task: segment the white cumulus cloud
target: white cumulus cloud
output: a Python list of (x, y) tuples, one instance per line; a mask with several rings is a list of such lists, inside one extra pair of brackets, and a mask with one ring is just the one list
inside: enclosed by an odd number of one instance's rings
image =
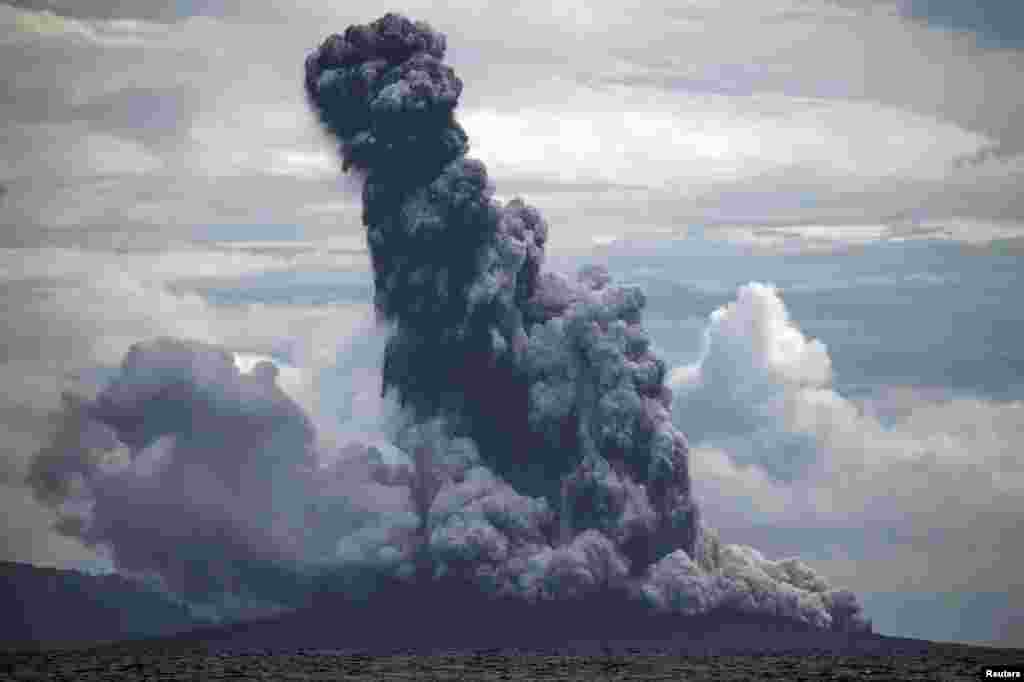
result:
[[(725, 528), (757, 523), (796, 528), (863, 527), (869, 547), (893, 552), (898, 562), (887, 569), (887, 581), (876, 570), (859, 576), (849, 561), (818, 565), (829, 576), (863, 590), (912, 585), (940, 590), (967, 586), (984, 591), (996, 585), (1013, 586), (1014, 565), (1022, 559), (1012, 543), (1021, 520), (1018, 501), (1024, 490), (1024, 469), (1015, 444), (1024, 426), (1024, 403), (996, 402), (968, 396), (939, 397), (909, 388), (902, 391), (899, 411), (885, 400), (853, 400), (831, 386), (831, 362), (825, 345), (807, 337), (790, 317), (778, 290), (755, 282), (739, 288), (736, 300), (710, 314), (702, 354), (696, 363), (675, 369), (668, 380), (677, 393), (676, 420), (695, 445), (692, 456), (694, 485), (711, 522)], [(922, 557), (929, 557), (929, 570), (919, 575)], [(871, 530), (886, 530), (886, 537), (873, 536)]]

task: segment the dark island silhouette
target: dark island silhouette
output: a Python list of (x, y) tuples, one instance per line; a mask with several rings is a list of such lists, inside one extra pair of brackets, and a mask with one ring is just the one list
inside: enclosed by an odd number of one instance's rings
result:
[(0, 650), (78, 647), (120, 640), (166, 635), (211, 625), (210, 621), (194, 617), (186, 606), (136, 580), (113, 574), (93, 575), (76, 571), (41, 567), (15, 562), (0, 562), (0, 642)]
[(947, 649), (951, 645), (865, 632), (852, 633), (823, 630), (787, 617), (744, 614), (726, 608), (695, 616), (654, 613), (627, 593), (609, 590), (575, 600), (529, 602), (516, 597), (494, 597), (483, 594), (476, 585), (458, 580), (435, 580), (428, 586), (382, 577), (369, 592), (318, 593), (312, 605), (278, 617), (193, 630), (143, 643), (150, 646), (218, 652), (271, 652), (305, 650), (324, 650), (375, 655), (495, 652), (530, 654), (615, 655), (663, 653), (691, 655), (742, 655), (760, 653), (818, 653), (884, 655), (914, 655)]
[(308, 583), (304, 603), (286, 614), (217, 624), (196, 616), (182, 603), (137, 580), (116, 575), (95, 575), (3, 561), (0, 565), (0, 652), (20, 652), (65, 650), (162, 652), (253, 653), (324, 651), (367, 655), (461, 653), (610, 655), (665, 654), (696, 656), (771, 654), (874, 656), (913, 656), (988, 655), (1002, 661), (1015, 652), (864, 632), (848, 633), (823, 630), (787, 617), (746, 614), (723, 609), (697, 616), (656, 613), (623, 592), (611, 590), (576, 600), (528, 602), (518, 598), (486, 596), (473, 584), (452, 580), (433, 581), (428, 587), (376, 574), (368, 578), (350, 570), (327, 572)]

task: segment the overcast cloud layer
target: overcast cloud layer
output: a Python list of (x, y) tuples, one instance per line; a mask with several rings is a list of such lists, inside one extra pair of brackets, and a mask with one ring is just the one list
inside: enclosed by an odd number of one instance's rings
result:
[[(472, 87), (460, 107), (477, 156), (487, 163), (502, 193), (520, 192), (569, 226), (558, 239), (571, 242), (584, 236), (570, 227), (599, 220), (629, 225), (615, 231), (656, 227), (678, 229), (692, 223), (750, 226), (857, 225), (968, 233), (975, 222), (1016, 236), (1024, 211), (1014, 187), (1021, 183), (1024, 136), (1018, 124), (1022, 93), (1010, 85), (1024, 68), (1019, 44), (984, 33), (976, 15), (946, 11), (942, 3), (851, 3), (781, 0), (767, 3), (646, 3), (642, 9), (584, 3), (446, 4), (415, 3), (404, 10), (448, 29), (451, 63)], [(35, 1), (0, 5), (0, 55), (4, 60), (3, 183), (6, 243), (82, 239), (85, 232), (170, 232), (181, 237), (210, 222), (292, 222), (299, 215), (308, 230), (335, 225), (340, 210), (336, 164), (304, 107), (294, 60), (318, 29), (367, 19), (332, 2), (260, 3), (260, 10), (233, 2), (130, 3)]]
[[(301, 89), (301, 56), (330, 28), (374, 19), (337, 2), (142, 2), (30, 0), (0, 4), (0, 303), (5, 324), (0, 331), (0, 469), (3, 559), (86, 566), (96, 555), (49, 529), (54, 517), (21, 486), (30, 458), (58, 429), (62, 389), (107, 381), (131, 344), (157, 336), (189, 338), (282, 362), (278, 385), (312, 415), (323, 438), (344, 439), (331, 415), (357, 413), (373, 391), (324, 392), (321, 375), (375, 382), (373, 349), (353, 354), (368, 327), (370, 278), (357, 193), (307, 109)], [(973, 13), (952, 2), (649, 2), (639, 9), (584, 3), (407, 3), (400, 9), (448, 33), (448, 60), (468, 85), (459, 110), (475, 156), (486, 162), (500, 197), (525, 196), (553, 224), (551, 250), (698, 234), (756, 251), (835, 254), (878, 242), (940, 237), (976, 249), (1020, 249), (1024, 235), (1024, 130), (1021, 126), (1024, 43), (1012, 16)], [(707, 333), (703, 354), (676, 371), (677, 421), (692, 440), (695, 489), (711, 519), (727, 535), (765, 526), (857, 533), (858, 547), (834, 546), (813, 565), (831, 580), (859, 591), (1009, 592), (1020, 605), (1019, 557), (1005, 548), (1019, 545), (1021, 397), (941, 396), (899, 388), (864, 402), (830, 383), (841, 360), (790, 319), (785, 293), (757, 283), (737, 291), (731, 282), (718, 294), (733, 302), (709, 319), (721, 300), (679, 314)], [(733, 535), (731, 540), (762, 546), (754, 537)]]

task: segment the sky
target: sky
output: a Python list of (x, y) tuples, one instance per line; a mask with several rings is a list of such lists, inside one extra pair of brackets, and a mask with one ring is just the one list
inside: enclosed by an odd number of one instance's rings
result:
[[(878, 629), (888, 634), (1024, 645), (1024, 587), (1019, 576), (1024, 484), (1024, 317), (1018, 307), (1024, 249), (1024, 134), (1018, 73), (1024, 72), (1024, 11), (1009, 2), (782, 0), (755, 3), (696, 1), (681, 3), (408, 3), (398, 9), (447, 33), (449, 60), (466, 85), (458, 110), (474, 156), (485, 162), (501, 199), (521, 195), (539, 208), (551, 225), (549, 266), (570, 271), (595, 260), (649, 292), (645, 324), (672, 370), (676, 422), (691, 440), (694, 487), (709, 520), (734, 541), (756, 545), (769, 556), (798, 554), (831, 580), (860, 594)], [(268, 356), (283, 365), (278, 385), (318, 419), (352, 408), (352, 385), (372, 375), (373, 359), (345, 353), (364, 338), (373, 294), (356, 181), (342, 174), (336, 152), (309, 112), (302, 90), (302, 59), (327, 33), (377, 16), (342, 3), (312, 2), (36, 0), (0, 4), (0, 304), (3, 308), (0, 414), (1, 558), (68, 567), (100, 566), (103, 557), (52, 530), (53, 516), (23, 484), (33, 454), (49, 442), (63, 389), (108, 379), (132, 343), (159, 336), (187, 338), (229, 347), (246, 363)]]

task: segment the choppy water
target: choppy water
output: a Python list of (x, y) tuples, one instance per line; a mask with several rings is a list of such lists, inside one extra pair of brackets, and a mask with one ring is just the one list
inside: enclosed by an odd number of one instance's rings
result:
[(149, 649), (135, 645), (119, 645), (82, 650), (0, 654), (0, 678), (7, 680), (423, 680), (715, 680), (984, 680), (984, 667), (1024, 664), (1024, 651), (950, 645), (937, 647), (927, 654), (842, 656), (828, 653), (714, 656), (681, 656), (668, 653), (621, 654), (597, 656), (503, 652), (460, 654), (371, 656), (337, 651), (300, 651), (289, 653), (236, 653)]

